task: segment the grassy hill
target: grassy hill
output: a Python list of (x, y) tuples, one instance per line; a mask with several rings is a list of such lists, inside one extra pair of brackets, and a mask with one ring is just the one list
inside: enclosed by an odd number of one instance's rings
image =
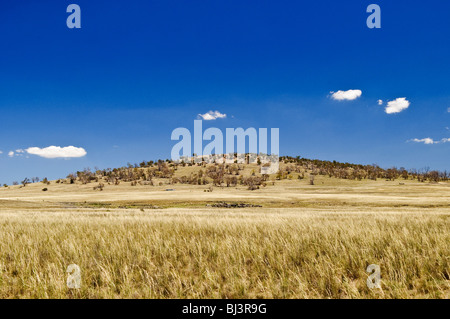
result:
[[(20, 185), (7, 186), (0, 189), (0, 197), (4, 205), (20, 206), (20, 202), (24, 202), (24, 206), (39, 202), (40, 206), (71, 205), (89, 207), (200, 207), (219, 201), (239, 201), (266, 207), (349, 206), (376, 207), (449, 207), (448, 194), (450, 183), (446, 172), (407, 170), (403, 168), (383, 169), (375, 165), (363, 165), (285, 157), (281, 157), (278, 174), (262, 175), (260, 171), (263, 164), (239, 164), (175, 163), (171, 161), (144, 162), (115, 169), (86, 169), (69, 175), (65, 178), (52, 181), (45, 179), (41, 182), (31, 183), (24, 182)], [(12, 198), (16, 202), (9, 202)]]

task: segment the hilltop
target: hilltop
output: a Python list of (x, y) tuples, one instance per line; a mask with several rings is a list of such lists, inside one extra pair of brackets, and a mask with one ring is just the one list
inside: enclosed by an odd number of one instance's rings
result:
[[(140, 185), (149, 185), (153, 186), (165, 184), (179, 184), (225, 186), (230, 187), (241, 185), (247, 186), (251, 190), (259, 189), (260, 185), (266, 187), (270, 181), (289, 179), (308, 179), (312, 186), (316, 176), (326, 176), (346, 180), (371, 180), (384, 179), (391, 181), (398, 179), (432, 183), (449, 181), (450, 175), (446, 170), (442, 172), (425, 168), (420, 170), (400, 168), (395, 167), (384, 169), (375, 164), (367, 165), (309, 159), (298, 157), (294, 158), (286, 156), (279, 158), (278, 169), (271, 174), (266, 173), (269, 163), (260, 161), (259, 157), (253, 162), (249, 162), (249, 155), (245, 154), (245, 161), (241, 163), (236, 160), (227, 162), (213, 163), (209, 162), (204, 159), (193, 158), (187, 162), (174, 161), (170, 160), (144, 161), (139, 164), (129, 164), (120, 168), (94, 169), (89, 168), (70, 174), (66, 177), (53, 181), (57, 183), (82, 184), (99, 183), (95, 189), (102, 190), (104, 185), (118, 185), (123, 182), (130, 182), (131, 186)], [(39, 178), (35, 177), (30, 180), (26, 177), (21, 183), (23, 187), (32, 182), (40, 182)], [(42, 182), (48, 184), (53, 183), (44, 178)], [(20, 185), (17, 181), (12, 185)]]

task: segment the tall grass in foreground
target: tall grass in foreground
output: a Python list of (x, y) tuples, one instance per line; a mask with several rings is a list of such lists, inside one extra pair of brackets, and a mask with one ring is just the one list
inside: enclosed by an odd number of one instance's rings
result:
[[(449, 252), (450, 234), (449, 215), (436, 213), (366, 212), (356, 213), (266, 209), (252, 210), (172, 210), (142, 212), (126, 210), (113, 212), (4, 212), (0, 213), (0, 298), (298, 298), (448, 298), (450, 289), (450, 256)], [(69, 290), (66, 285), (66, 267), (73, 262), (81, 267), (82, 285), (80, 290)], [(366, 285), (368, 264), (378, 264), (381, 268), (382, 290), (370, 290)]]

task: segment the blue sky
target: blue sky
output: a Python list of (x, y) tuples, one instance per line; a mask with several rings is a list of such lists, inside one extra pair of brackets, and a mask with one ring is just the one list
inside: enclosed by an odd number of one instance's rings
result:
[[(6, 183), (32, 176), (56, 178), (86, 167), (116, 167), (145, 160), (168, 158), (175, 141), (170, 140), (171, 132), (178, 127), (193, 128), (193, 119), (211, 110), (227, 114), (226, 118), (204, 121), (204, 127), (280, 127), (280, 154), (359, 163), (414, 168), (449, 169), (450, 143), (441, 140), (450, 137), (450, 62), (450, 2), (444, 0), (420, 1), (222, 1), (29, 1), (1, 1), (0, 6), (0, 151), (0, 183)], [(77, 158), (47, 158), (15, 150), (71, 146), (83, 148), (87, 154)], [(368, 29), (366, 8), (371, 2), (381, 6), (381, 29)], [(66, 8), (73, 2), (81, 7), (81, 29), (68, 29)], [(398, 113), (386, 114), (387, 102), (403, 97), (410, 102), (409, 107)], [(334, 101), (331, 92), (361, 90), (362, 95), (353, 100)]]

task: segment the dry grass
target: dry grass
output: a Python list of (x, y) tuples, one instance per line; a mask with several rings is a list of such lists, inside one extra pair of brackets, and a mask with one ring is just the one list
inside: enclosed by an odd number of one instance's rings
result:
[[(326, 212), (318, 210), (301, 211), (294, 209), (245, 209), (232, 211), (222, 210), (197, 210), (169, 209), (146, 212), (132, 211), (55, 212), (51, 213), (5, 212), (0, 215), (0, 298), (67, 298), (71, 297), (90, 298), (409, 298), (414, 297), (449, 298), (449, 213), (423, 212)], [(78, 264), (82, 270), (82, 286), (79, 291), (69, 290), (66, 286), (65, 268), (72, 263)], [(373, 263), (381, 266), (383, 291), (366, 288), (366, 267)]]
[[(325, 178), (308, 187), (307, 181), (287, 181), (253, 192), (242, 189), (216, 189), (211, 193), (204, 193), (202, 187), (176, 186), (175, 192), (164, 192), (164, 186), (155, 188), (120, 186), (107, 186), (103, 192), (94, 192), (91, 187), (76, 185), (48, 185), (49, 192), (41, 192), (42, 185), (29, 185), (23, 188), (0, 189), (0, 298), (388, 298), (450, 298), (450, 292), (450, 210), (447, 184), (409, 184), (400, 186), (398, 182), (341, 182)], [(205, 203), (219, 200), (242, 201), (263, 204), (263, 208), (228, 209), (204, 208)], [(80, 290), (67, 289), (65, 269), (72, 263), (79, 264), (82, 272), (82, 285)], [(382, 290), (370, 290), (366, 285), (368, 264), (377, 264), (381, 266)], [(124, 205), (131, 207), (144, 207), (152, 203), (168, 209), (116, 208)]]

